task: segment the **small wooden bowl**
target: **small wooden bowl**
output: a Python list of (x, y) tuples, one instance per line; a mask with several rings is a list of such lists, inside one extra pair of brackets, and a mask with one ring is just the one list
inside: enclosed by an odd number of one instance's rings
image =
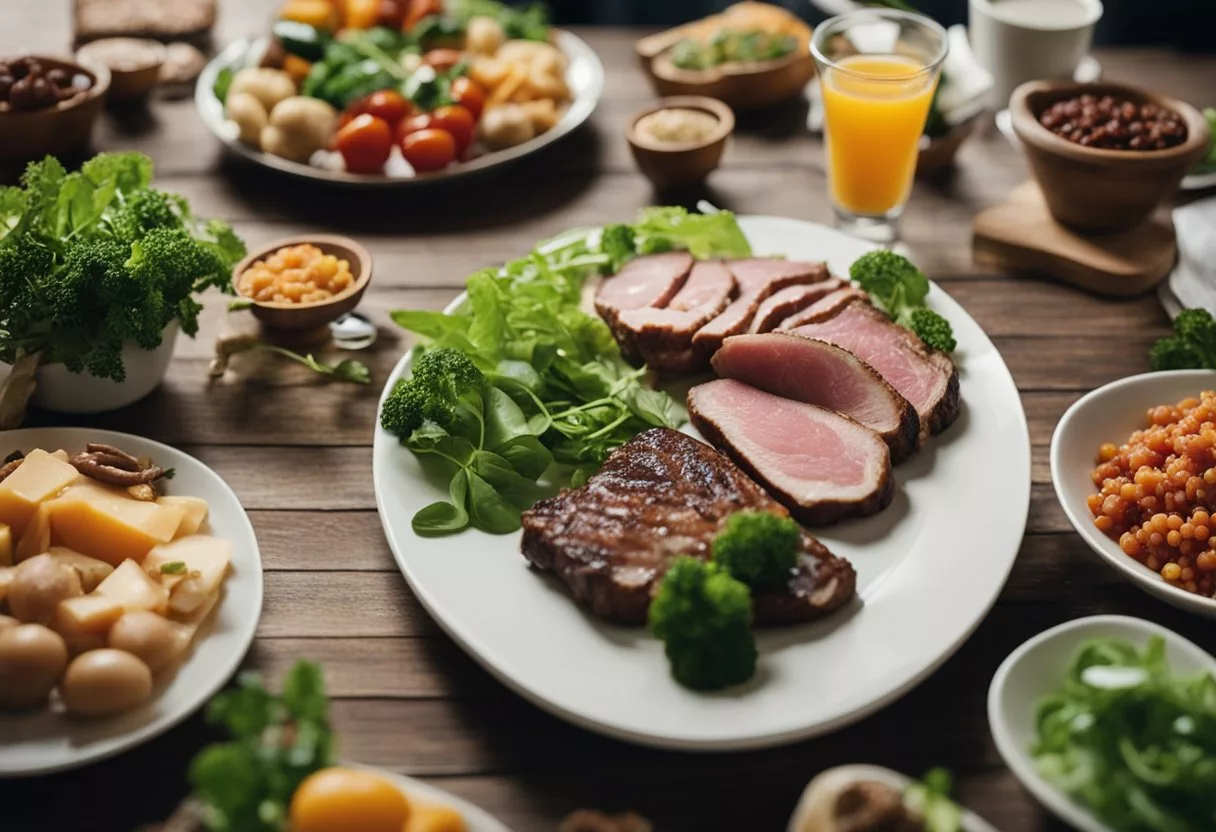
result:
[[(128, 103), (145, 99), (158, 86), (160, 73), (167, 54), (166, 47), (158, 41), (141, 38), (106, 38), (90, 42), (77, 51), (78, 59), (95, 64), (104, 64), (110, 69), (111, 81), (109, 99), (111, 103)], [(116, 41), (130, 41), (133, 48), (145, 50), (148, 55), (147, 61), (134, 68), (129, 69), (111, 65), (93, 52), (112, 44)]]
[[(312, 331), (319, 330), (357, 306), (372, 278), (372, 259), (368, 250), (352, 239), (338, 235), (299, 235), (277, 240), (248, 255), (234, 267), (232, 282), (239, 297), (250, 302), (252, 314), (267, 328), (287, 332)], [(311, 303), (270, 302), (255, 301), (240, 293), (237, 287), (240, 277), (255, 261), (267, 258), (281, 248), (307, 243), (314, 245), (323, 252), (348, 261), (354, 278), (354, 284), (342, 293), (323, 301)]]
[[(627, 137), (635, 160), (642, 173), (659, 189), (672, 189), (693, 185), (705, 179), (720, 163), (727, 140), (735, 125), (734, 115), (729, 106), (719, 100), (702, 96), (676, 96), (661, 99), (632, 117), (627, 128)], [(707, 113), (717, 120), (716, 128), (706, 139), (689, 142), (657, 142), (637, 129), (638, 122), (648, 114), (667, 109), (681, 109), (696, 110)]]
[[(1210, 132), (1205, 119), (1194, 107), (1178, 99), (1119, 84), (1103, 82), (1085, 84), (1059, 81), (1033, 81), (1016, 88), (1009, 105), (1014, 129), (1023, 144), (1033, 172), (1054, 218), (1062, 224), (1083, 231), (1118, 231), (1142, 224), (1163, 200), (1172, 194), (1193, 164), (1206, 152)], [(1187, 126), (1187, 139), (1182, 145), (1162, 150), (1142, 151), (1099, 149), (1081, 146), (1058, 136), (1040, 124), (1037, 117), (1052, 103), (1084, 94), (1107, 95), (1141, 104), (1152, 103), (1180, 114)]]
[(706, 96), (722, 101), (735, 110), (743, 111), (764, 109), (797, 97), (816, 74), (814, 59), (808, 51), (796, 52), (780, 59), (743, 64), (729, 64), (705, 70), (686, 70), (674, 65), (666, 53), (696, 27), (693, 23), (643, 38), (636, 43), (635, 51), (657, 94), (661, 96)]
[(62, 69), (73, 74), (85, 74), (93, 83), (87, 91), (55, 106), (38, 110), (0, 112), (0, 165), (17, 166), (49, 156), (69, 158), (83, 154), (88, 147), (94, 124), (103, 107), (112, 80), (107, 67), (92, 63), (78, 63), (47, 56), (31, 56), (49, 69)]

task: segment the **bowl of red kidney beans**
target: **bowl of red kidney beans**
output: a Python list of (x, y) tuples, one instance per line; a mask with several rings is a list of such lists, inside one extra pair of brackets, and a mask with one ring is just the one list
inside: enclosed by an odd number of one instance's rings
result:
[(1010, 101), (1011, 120), (1053, 217), (1062, 224), (1081, 231), (1106, 232), (1129, 229), (1143, 222), (1175, 190), (1192, 165), (1205, 154), (1211, 132), (1205, 119), (1195, 107), (1174, 98), (1126, 85), (1102, 82), (1082, 84), (1062, 81), (1032, 81), (1016, 89)]
[(0, 166), (13, 167), (50, 155), (70, 158), (87, 152), (93, 125), (102, 109), (112, 76), (106, 67), (92, 63), (79, 63), (49, 56), (24, 55), (0, 59)]

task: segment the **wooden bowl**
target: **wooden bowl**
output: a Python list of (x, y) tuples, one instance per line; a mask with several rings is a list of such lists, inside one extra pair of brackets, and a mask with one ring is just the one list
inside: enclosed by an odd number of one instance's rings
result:
[[(372, 275), (372, 259), (368, 250), (352, 239), (338, 235), (298, 235), (277, 240), (248, 255), (234, 267), (232, 282), (238, 296), (250, 302), (252, 313), (266, 328), (288, 332), (319, 330), (356, 307), (370, 282)], [(307, 243), (314, 245), (323, 252), (348, 261), (355, 282), (345, 291), (326, 300), (312, 303), (271, 302), (255, 301), (240, 293), (237, 285), (240, 277), (255, 261), (267, 258), (281, 248)]]
[[(1100, 82), (1086, 84), (1059, 81), (1031, 81), (1015, 89), (1009, 105), (1013, 127), (1023, 145), (1033, 173), (1045, 196), (1051, 214), (1062, 224), (1084, 231), (1113, 231), (1129, 229), (1143, 222), (1163, 200), (1172, 194), (1193, 164), (1206, 152), (1210, 132), (1205, 119), (1194, 107), (1177, 99), (1121, 84)], [(1153, 103), (1178, 113), (1187, 125), (1187, 139), (1183, 144), (1163, 150), (1141, 151), (1098, 149), (1081, 146), (1056, 135), (1039, 123), (1038, 117), (1052, 103), (1084, 94), (1109, 95), (1139, 104)]]
[(704, 96), (720, 100), (735, 110), (744, 111), (764, 109), (797, 97), (814, 77), (816, 70), (814, 60), (809, 51), (795, 52), (781, 59), (743, 64), (729, 64), (704, 70), (687, 70), (676, 66), (668, 56), (669, 50), (688, 35), (699, 24), (693, 23), (643, 38), (636, 43), (635, 50), (643, 69), (647, 74), (656, 93), (661, 96)]
[(55, 106), (38, 110), (0, 112), (0, 165), (19, 166), (49, 155), (61, 158), (82, 155), (88, 148), (94, 124), (103, 107), (112, 79), (107, 68), (96, 63), (78, 63), (47, 56), (37, 55), (32, 57), (49, 69), (62, 69), (73, 74), (87, 75), (93, 83), (87, 91)]
[[(81, 47), (77, 52), (77, 59), (95, 64), (104, 64), (110, 69), (111, 79), (109, 98), (110, 103), (128, 103), (146, 99), (159, 83), (159, 76), (167, 54), (166, 46), (157, 41), (140, 38), (107, 38), (93, 41)], [(104, 50), (113, 47), (118, 42), (127, 42), (130, 48), (144, 50), (148, 58), (133, 68), (120, 67), (103, 59)]]
[[(733, 132), (735, 121), (732, 109), (720, 100), (702, 96), (676, 96), (662, 99), (632, 116), (627, 129), (627, 137), (635, 160), (642, 173), (659, 189), (673, 189), (693, 185), (705, 179), (720, 163), (728, 137)], [(703, 111), (718, 120), (715, 130), (705, 139), (689, 142), (660, 142), (637, 130), (637, 123), (647, 115), (664, 109), (685, 109)]]

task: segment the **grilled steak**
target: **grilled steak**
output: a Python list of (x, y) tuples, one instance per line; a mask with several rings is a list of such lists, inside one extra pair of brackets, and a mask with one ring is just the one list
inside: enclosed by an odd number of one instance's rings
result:
[(845, 281), (838, 278), (830, 278), (815, 284), (788, 286), (772, 294), (759, 305), (750, 325), (748, 331), (754, 333), (767, 332), (775, 328), (788, 318), (810, 306), (820, 299), (845, 286)]
[(854, 300), (831, 316), (790, 330), (796, 334), (829, 342), (847, 350), (871, 366), (916, 409), (921, 422), (921, 438), (941, 432), (957, 418), (960, 407), (959, 377), (951, 359), (943, 353), (930, 349), (912, 332), (894, 323), (885, 315), (867, 303)]
[(874, 431), (887, 443), (893, 463), (907, 458), (918, 446), (919, 419), (914, 408), (872, 368), (849, 352), (826, 342), (784, 333), (773, 332), (729, 337), (712, 359), (713, 368), (720, 377), (735, 379), (772, 394), (826, 408), (850, 417)]
[[(522, 552), (534, 567), (557, 574), (577, 599), (599, 616), (624, 624), (643, 624), (659, 580), (676, 557), (683, 554), (708, 559), (712, 540), (726, 517), (739, 510), (760, 510), (785, 515), (786, 511), (717, 450), (676, 430), (657, 428), (644, 432), (616, 450), (584, 486), (541, 501), (522, 515)], [(848, 562), (834, 556), (811, 536), (803, 534), (803, 558), (784, 589), (757, 592), (753, 600), (757, 625), (783, 625), (813, 620), (845, 604), (855, 593), (855, 572)]]
[(789, 510), (794, 518), (809, 525), (828, 524), (847, 517), (870, 515), (889, 505), (894, 489), (888, 447), (875, 432), (853, 420), (825, 408), (776, 396), (732, 379), (719, 379), (690, 389), (687, 406), (693, 423), (705, 437), (727, 454)]
[(726, 336), (746, 333), (762, 301), (785, 287), (817, 283), (828, 279), (829, 275), (825, 264), (771, 259), (755, 258), (731, 261), (728, 264), (738, 284), (738, 296), (724, 311), (699, 330), (693, 338), (694, 346), (707, 357), (717, 350)]
[(616, 276), (603, 280), (596, 293), (595, 306), (602, 318), (615, 330), (619, 316), (623, 311), (648, 307), (663, 307), (679, 292), (688, 276), (693, 264), (693, 257), (686, 252), (669, 252), (661, 254), (644, 256), (630, 261)]
[(693, 354), (692, 339), (696, 331), (726, 307), (735, 288), (735, 278), (720, 261), (700, 261), (694, 264), (684, 285), (664, 308), (643, 307), (621, 311), (618, 318), (617, 333), (626, 354), (638, 357), (654, 370), (665, 372), (689, 372), (703, 365), (703, 358)]

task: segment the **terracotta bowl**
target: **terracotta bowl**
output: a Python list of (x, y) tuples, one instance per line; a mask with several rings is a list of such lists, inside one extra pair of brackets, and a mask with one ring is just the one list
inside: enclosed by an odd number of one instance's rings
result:
[(797, 52), (780, 59), (744, 64), (731, 64), (704, 70), (687, 70), (676, 66), (668, 56), (669, 50), (685, 36), (687, 27), (680, 27), (638, 40), (635, 50), (643, 69), (647, 74), (656, 93), (661, 96), (706, 96), (722, 101), (735, 110), (743, 111), (764, 109), (797, 97), (814, 77), (816, 70), (814, 60), (809, 51)]
[[(1080, 230), (1103, 231), (1125, 230), (1143, 222), (1163, 200), (1172, 194), (1193, 164), (1205, 153), (1210, 133), (1205, 118), (1192, 106), (1178, 99), (1115, 83), (1099, 82), (1087, 84), (1057, 81), (1033, 81), (1016, 88), (1009, 104), (1013, 126), (1023, 145), (1035, 177), (1057, 222)], [(1143, 151), (1112, 150), (1083, 147), (1056, 135), (1038, 122), (1039, 115), (1052, 103), (1083, 94), (1109, 95), (1139, 104), (1153, 103), (1178, 113), (1187, 125), (1187, 139), (1183, 144), (1163, 150)]]
[[(702, 96), (676, 96), (661, 99), (633, 116), (627, 129), (627, 136), (635, 161), (642, 172), (658, 189), (671, 189), (693, 185), (705, 179), (720, 163), (728, 137), (734, 131), (735, 119), (732, 110), (723, 101)], [(717, 125), (708, 137), (698, 141), (673, 143), (657, 141), (636, 129), (638, 122), (647, 115), (665, 109), (689, 109), (707, 113), (717, 119)]]
[(114, 41), (127, 41), (148, 52), (148, 60), (135, 68), (123, 69), (114, 66), (110, 66), (111, 82), (109, 102), (113, 104), (129, 103), (146, 99), (159, 83), (159, 76), (167, 54), (166, 47), (157, 41), (138, 38), (109, 38), (91, 42), (82, 47), (77, 53), (78, 59), (94, 63), (104, 63), (101, 59), (88, 53), (102, 45)]
[(309, 331), (321, 329), (357, 306), (371, 280), (372, 274), (371, 254), (361, 245), (348, 237), (336, 235), (300, 235), (277, 240), (252, 252), (236, 265), (233, 272), (233, 285), (235, 289), (242, 273), (258, 260), (264, 259), (284, 247), (310, 243), (326, 254), (330, 254), (349, 262), (354, 281), (353, 285), (345, 291), (327, 300), (311, 303), (269, 302), (255, 301), (237, 292), (238, 297), (251, 301), (250, 311), (266, 328), (283, 331)]
[(77, 63), (47, 56), (37, 55), (33, 56), (48, 69), (59, 68), (74, 74), (78, 72), (89, 77), (93, 84), (85, 93), (53, 107), (32, 111), (0, 112), (0, 165), (17, 166), (51, 155), (60, 158), (82, 155), (88, 148), (94, 123), (102, 110), (111, 82), (111, 75), (106, 67), (92, 63)]

